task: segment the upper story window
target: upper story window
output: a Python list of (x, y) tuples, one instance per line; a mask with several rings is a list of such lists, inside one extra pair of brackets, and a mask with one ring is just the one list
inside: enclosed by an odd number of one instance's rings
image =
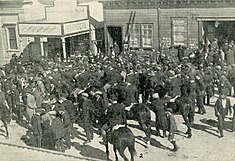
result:
[(8, 44), (8, 49), (11, 50), (17, 50), (18, 48), (17, 39), (16, 30), (16, 26), (14, 25), (6, 25), (7, 38)]

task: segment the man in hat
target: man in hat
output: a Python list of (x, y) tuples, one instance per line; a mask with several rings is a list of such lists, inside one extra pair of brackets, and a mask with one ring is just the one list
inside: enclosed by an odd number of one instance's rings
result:
[(234, 64), (234, 50), (233, 52), (232, 47), (230, 44), (229, 46), (228, 50), (229, 49), (226, 54), (226, 62), (229, 66), (230, 65)]
[(198, 113), (203, 115), (204, 113), (205, 115), (206, 111), (203, 104), (203, 98), (205, 89), (203, 80), (202, 75), (198, 72), (197, 72), (195, 77), (196, 89), (196, 95), (197, 95), (196, 97), (198, 109)]
[(228, 114), (229, 111), (230, 115), (232, 111), (231, 108), (230, 99), (228, 98), (227, 97), (225, 93), (223, 92), (225, 91), (221, 91), (221, 92), (218, 99), (216, 100), (215, 107), (215, 115), (218, 119), (218, 131), (220, 134), (219, 138), (224, 136), (223, 132), (224, 126), (225, 121), (224, 123), (225, 116)]
[(34, 137), (34, 146), (41, 148), (42, 134), (41, 119), (40, 112), (41, 114), (42, 110), (41, 108), (37, 108), (31, 119), (32, 130)]
[(18, 62), (17, 57), (16, 53), (15, 52), (12, 56), (12, 58), (10, 60), (10, 68), (13, 69), (17, 66), (17, 60)]
[(167, 102), (162, 95), (160, 98), (158, 93), (155, 93), (152, 95), (153, 99), (151, 102), (152, 110), (155, 114), (156, 122), (156, 127), (157, 135), (160, 136), (160, 129), (164, 130), (163, 131), (163, 137), (166, 137), (166, 132), (168, 127), (167, 122), (167, 120), (165, 112), (165, 103)]
[(58, 112), (60, 113), (62, 119), (64, 131), (64, 137), (65, 143), (67, 148), (70, 149), (72, 144), (71, 141), (70, 137), (71, 131), (72, 126), (70, 116), (68, 112), (66, 111), (64, 105), (59, 102)]
[(178, 47), (178, 55), (177, 55), (179, 62), (183, 62), (182, 61), (184, 57), (184, 52), (185, 52), (182, 46), (180, 44)]
[(173, 110), (171, 108), (167, 108), (166, 111), (167, 119), (169, 124), (168, 127), (169, 132), (168, 139), (173, 145), (173, 149), (170, 151), (174, 151), (174, 152), (178, 151), (179, 148), (176, 143), (175, 137), (175, 133), (177, 130), (177, 126), (174, 115), (172, 114)]
[(86, 144), (90, 143), (94, 136), (93, 135), (93, 127), (94, 111), (95, 108), (91, 100), (89, 99), (88, 98), (89, 95), (86, 93), (82, 93), (82, 96), (83, 100), (84, 100), (82, 105), (83, 113), (84, 128), (86, 135), (87, 140), (83, 143)]
[[(207, 67), (204, 72), (203, 78), (205, 86), (205, 90), (206, 94), (207, 105), (210, 105), (210, 97), (214, 96), (213, 95), (213, 90), (214, 92), (213, 87), (214, 89), (213, 83), (214, 79), (212, 69), (211, 71), (211, 67)], [(204, 103), (205, 101), (205, 96), (204, 98)]]
[[(232, 64), (231, 68), (228, 70), (228, 79), (233, 88), (233, 97), (235, 97), (235, 64)], [(232, 91), (232, 89), (230, 92), (231, 95)]]
[(62, 121), (61, 116), (57, 111), (54, 116), (53, 114), (52, 117), (53, 119), (51, 125), (51, 129), (54, 136), (55, 134), (55, 148), (56, 150), (61, 152), (65, 152), (64, 146), (63, 144), (64, 132), (65, 134), (64, 126)]
[(101, 129), (101, 132), (103, 140), (99, 142), (100, 144), (105, 145), (107, 144), (106, 132), (110, 129), (117, 125), (126, 125), (126, 118), (125, 107), (118, 99), (117, 103), (116, 101), (112, 102), (114, 103), (108, 107), (107, 112), (106, 119), (107, 117), (107, 123), (104, 124)]
[(26, 111), (29, 123), (30, 121), (31, 123), (31, 119), (34, 113), (35, 113), (35, 109), (37, 108), (36, 103), (35, 97), (34, 97), (32, 93), (32, 88), (31, 90), (29, 86), (26, 90), (27, 99), (26, 100), (26, 107), (27, 105)]
[(14, 113), (15, 113), (19, 122), (20, 119), (22, 119), (22, 112), (20, 106), (19, 106), (21, 102), (20, 101), (20, 94), (18, 90), (16, 85), (14, 84), (12, 85), (11, 94), (11, 98), (12, 104), (13, 110), (12, 108), (13, 112)]

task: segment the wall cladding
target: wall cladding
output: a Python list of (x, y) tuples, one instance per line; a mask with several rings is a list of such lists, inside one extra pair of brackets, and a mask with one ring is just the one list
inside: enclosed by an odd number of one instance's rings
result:
[(106, 24), (108, 26), (122, 26), (123, 33), (123, 37), (124, 37), (127, 27), (127, 23), (128, 23), (131, 11), (136, 11), (136, 14), (134, 23), (152, 23), (154, 27), (154, 48), (158, 48), (158, 13), (157, 9), (124, 9), (120, 10), (105, 10), (105, 14)]
[(202, 18), (211, 18), (216, 20), (218, 18), (234, 18), (235, 20), (235, 9), (233, 8), (225, 8), (227, 9), (221, 8), (183, 8), (179, 9), (160, 9), (160, 17), (161, 21), (160, 25), (161, 37), (170, 37), (171, 39), (171, 30), (172, 26), (171, 21), (172, 18), (182, 17), (186, 17), (188, 20), (188, 45), (190, 45), (190, 40), (195, 40), (195, 38), (198, 42), (199, 35), (199, 31), (197, 18), (199, 17)]

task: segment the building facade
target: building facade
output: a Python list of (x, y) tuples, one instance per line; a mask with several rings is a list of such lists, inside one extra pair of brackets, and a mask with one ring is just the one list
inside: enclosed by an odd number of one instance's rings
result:
[(11, 58), (12, 54), (17, 53), (18, 55), (21, 51), (21, 40), (18, 34), (17, 23), (18, 22), (23, 19), (23, 5), (26, 4), (23, 0), (0, 0), (0, 64), (4, 64), (5, 63)]
[[(199, 42), (207, 40), (212, 41), (215, 37), (222, 41), (229, 40), (235, 40), (235, 36), (233, 33), (235, 30), (235, 0), (161, 0), (157, 1), (149, 0), (144, 0), (132, 1), (120, 0), (118, 1), (103, 1), (104, 9), (104, 16), (107, 29), (106, 40), (106, 46), (107, 50), (114, 41), (118, 41), (121, 48), (126, 30), (128, 24), (131, 11), (136, 11), (136, 14), (130, 38), (130, 45), (132, 49), (139, 49), (143, 50), (156, 49), (166, 49), (172, 46), (182, 45), (189, 49), (194, 49), (198, 47)], [(120, 32), (118, 33), (123, 36), (121, 38), (116, 36), (115, 32)]]

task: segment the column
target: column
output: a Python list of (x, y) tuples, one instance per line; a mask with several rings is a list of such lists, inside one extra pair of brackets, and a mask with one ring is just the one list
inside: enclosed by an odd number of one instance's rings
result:
[(43, 43), (43, 39), (44, 38), (40, 37), (40, 42), (41, 54), (42, 58), (44, 55), (44, 50)]
[(63, 54), (64, 62), (66, 62), (67, 55), (66, 52), (66, 42), (64, 37), (62, 37), (62, 42)]

